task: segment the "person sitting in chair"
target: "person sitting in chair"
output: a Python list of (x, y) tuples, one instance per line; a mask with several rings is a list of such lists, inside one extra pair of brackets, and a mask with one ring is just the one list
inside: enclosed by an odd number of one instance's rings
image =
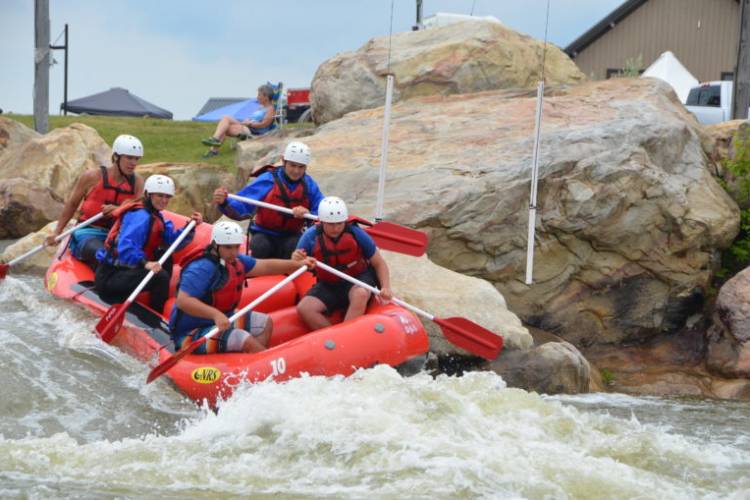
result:
[(240, 121), (231, 116), (225, 115), (218, 123), (213, 136), (202, 140), (202, 143), (212, 148), (203, 156), (209, 158), (218, 155), (219, 149), (226, 137), (241, 137), (248, 138), (265, 134), (275, 128), (274, 120), (275, 112), (273, 104), (274, 88), (269, 84), (264, 84), (258, 88), (257, 99), (262, 108), (256, 111), (246, 120)]

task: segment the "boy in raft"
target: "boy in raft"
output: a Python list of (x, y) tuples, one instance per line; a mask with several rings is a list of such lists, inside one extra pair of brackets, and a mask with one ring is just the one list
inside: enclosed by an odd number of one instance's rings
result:
[(120, 135), (115, 140), (112, 147), (112, 161), (109, 167), (101, 166), (97, 169), (89, 169), (81, 174), (65, 204), (54, 231), (45, 241), (46, 245), (53, 246), (57, 244), (56, 237), (60, 235), (80, 205), (79, 224), (103, 211), (105, 216), (89, 226), (73, 232), (70, 239), (70, 248), (72, 256), (86, 263), (94, 270), (97, 265), (96, 252), (103, 247), (106, 237), (114, 222), (112, 212), (125, 201), (142, 197), (144, 183), (143, 178), (135, 173), (136, 166), (143, 154), (143, 146), (136, 137), (129, 135)]
[[(144, 289), (150, 291), (150, 308), (161, 314), (168, 298), (171, 269), (171, 259), (166, 262), (164, 268), (158, 264), (158, 258), (179, 236), (183, 229), (175, 230), (172, 222), (164, 219), (161, 211), (165, 209), (175, 193), (175, 185), (171, 178), (164, 175), (152, 175), (145, 181), (143, 198), (139, 201), (125, 204), (113, 212), (115, 222), (106, 239), (103, 248), (97, 252), (98, 265), (95, 278), (95, 289), (103, 299), (115, 302), (121, 302), (128, 297), (149, 272), (153, 271), (154, 275)], [(195, 211), (191, 217), (198, 226), (202, 221), (202, 215)], [(185, 246), (192, 240), (193, 234), (189, 234), (182, 242), (180, 248)]]
[(177, 350), (195, 340), (204, 337), (215, 325), (221, 333), (211, 338), (197, 349), (194, 353), (203, 354), (220, 352), (242, 352), (251, 353), (265, 350), (272, 332), (272, 320), (265, 314), (253, 311), (244, 316), (243, 327), (229, 323), (228, 317), (232, 315), (240, 300), (246, 277), (291, 273), (304, 264), (314, 268), (315, 260), (306, 257), (300, 252), (294, 252), (291, 260), (272, 259), (258, 260), (250, 256), (239, 254), (239, 248), (245, 237), (244, 231), (235, 222), (223, 221), (213, 225), (211, 242), (207, 247), (197, 250), (194, 254), (185, 257), (175, 304), (170, 317), (170, 331)]
[(260, 174), (256, 180), (241, 190), (238, 195), (291, 209), (294, 212), (293, 216), (271, 209), (250, 205), (237, 200), (227, 200), (227, 190), (223, 186), (215, 190), (213, 199), (222, 213), (235, 220), (247, 219), (255, 212), (255, 218), (249, 230), (251, 236), (249, 248), (253, 257), (261, 259), (268, 258), (290, 259), (305, 226), (304, 214), (308, 213), (317, 214), (318, 205), (324, 197), (317, 184), (305, 171), (311, 157), (309, 147), (302, 142), (294, 141), (286, 146), (282, 159), (283, 165)]
[[(329, 196), (322, 200), (319, 207), (320, 224), (310, 228), (304, 233), (298, 244), (298, 249), (320, 261), (372, 286), (381, 285), (381, 297), (387, 301), (392, 297), (389, 270), (387, 265), (371, 237), (359, 227), (346, 222), (348, 218), (348, 211), (344, 201), (337, 197)], [(297, 307), (299, 315), (312, 331), (329, 326), (332, 322), (325, 316), (338, 309), (346, 310), (344, 321), (352, 320), (364, 314), (371, 295), (368, 291), (321, 269), (316, 269), (318, 281), (300, 302)]]

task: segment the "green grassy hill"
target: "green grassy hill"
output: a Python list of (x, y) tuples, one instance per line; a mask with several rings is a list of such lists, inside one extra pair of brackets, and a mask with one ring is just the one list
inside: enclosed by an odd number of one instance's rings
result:
[[(210, 159), (203, 159), (202, 155), (209, 149), (200, 142), (202, 138), (209, 137), (215, 129), (216, 124), (190, 121), (180, 121), (143, 118), (100, 116), (49, 116), (49, 130), (65, 127), (73, 123), (82, 123), (96, 129), (101, 137), (109, 144), (120, 134), (132, 134), (143, 142), (145, 155), (142, 163), (167, 162), (200, 162), (224, 166), (229, 170), (233, 170), (235, 154), (231, 147), (234, 143), (234, 139), (227, 139), (221, 149), (221, 154)], [(5, 114), (3, 116), (22, 123), (33, 129), (33, 116)], [(290, 124), (286, 127), (296, 127), (298, 124)]]

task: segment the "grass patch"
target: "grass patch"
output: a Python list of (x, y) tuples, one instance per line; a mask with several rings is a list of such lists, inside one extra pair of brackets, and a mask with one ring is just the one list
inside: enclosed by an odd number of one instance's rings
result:
[[(203, 163), (223, 166), (229, 171), (234, 171), (235, 153), (231, 148), (235, 140), (230, 138), (225, 141), (218, 156), (203, 160), (202, 155), (209, 149), (200, 142), (203, 138), (211, 136), (215, 129), (216, 123), (168, 120), (148, 118), (114, 117), (107, 116), (50, 116), (49, 117), (49, 130), (68, 126), (73, 123), (82, 123), (95, 129), (109, 146), (119, 134), (132, 134), (143, 142), (145, 155), (142, 161), (144, 163), (167, 162), (172, 163)], [(33, 117), (29, 115), (4, 114), (3, 116), (33, 128)], [(311, 127), (311, 124), (287, 124), (287, 128)]]
[(610, 370), (606, 368), (602, 368), (600, 371), (602, 381), (605, 386), (610, 387), (614, 385), (616, 380), (614, 373)]

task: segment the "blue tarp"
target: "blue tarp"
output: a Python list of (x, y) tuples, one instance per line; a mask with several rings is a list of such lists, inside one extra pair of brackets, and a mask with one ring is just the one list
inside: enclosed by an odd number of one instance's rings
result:
[(213, 122), (218, 122), (223, 116), (227, 115), (231, 116), (240, 121), (248, 119), (255, 111), (262, 109), (262, 105), (258, 104), (257, 98), (252, 98), (247, 100), (221, 107), (199, 116), (193, 117), (192, 121)]

